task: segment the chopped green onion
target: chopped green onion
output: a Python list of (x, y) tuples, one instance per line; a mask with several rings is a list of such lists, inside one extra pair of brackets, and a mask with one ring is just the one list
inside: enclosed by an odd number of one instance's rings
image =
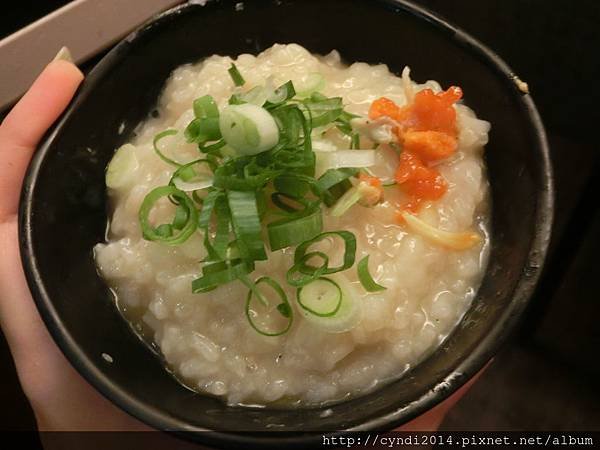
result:
[(317, 184), (320, 190), (324, 191), (341, 182), (349, 178), (358, 174), (360, 172), (356, 169), (352, 168), (342, 168), (340, 169), (331, 169), (325, 172), (318, 180)]
[[(324, 272), (324, 274), (330, 274), (345, 270), (349, 268), (354, 264), (356, 249), (356, 239), (353, 233), (346, 231), (332, 231), (328, 232), (324, 232), (313, 238), (304, 242), (297, 247), (294, 256), (294, 262), (297, 263), (302, 260), (310, 246), (326, 238), (333, 237), (340, 237), (344, 242), (345, 247), (344, 251), (343, 262), (341, 266), (330, 268), (328, 267)], [(305, 266), (309, 269), (317, 269), (311, 266)]]
[(268, 224), (267, 228), (270, 246), (272, 251), (295, 245), (317, 236), (322, 230), (322, 214), (319, 207), (307, 208), (298, 216), (294, 216), (276, 221)]
[[(204, 158), (182, 164), (166, 156), (158, 147), (160, 139), (177, 134), (178, 130), (168, 129), (155, 136), (154, 149), (161, 159), (176, 168), (168, 185), (149, 192), (140, 209), (140, 221), (144, 238), (174, 245), (181, 243), (198, 229), (202, 230), (207, 257), (203, 260), (202, 275), (192, 282), (193, 293), (207, 292), (233, 280), (239, 280), (249, 288), (246, 311), (249, 322), (256, 331), (267, 336), (277, 336), (289, 330), (293, 317), (293, 310), (281, 286), (267, 276), (252, 282), (249, 276), (256, 261), (268, 259), (262, 237), (265, 231), (272, 251), (296, 245), (293, 265), (286, 273), (287, 283), (298, 288), (297, 297), (305, 317), (332, 333), (347, 329), (356, 319), (359, 309), (356, 301), (347, 299), (350, 288), (322, 276), (346, 270), (355, 263), (356, 237), (348, 231), (323, 232), (321, 203), (331, 206), (337, 201), (331, 213), (341, 209), (340, 202), (352, 189), (350, 178), (358, 173), (356, 167), (371, 165), (371, 150), (337, 150), (326, 168), (319, 160), (319, 172), (330, 167), (319, 179), (315, 179), (316, 159), (312, 138), (316, 126), (322, 129), (336, 127), (350, 138), (352, 149), (360, 147), (359, 136), (351, 129), (350, 120), (357, 116), (344, 111), (341, 97), (329, 98), (318, 92), (324, 83), (321, 74), (309, 74), (302, 86), (303, 98), (298, 98), (294, 84), (291, 80), (274, 89), (270, 86), (257, 86), (244, 93), (238, 88), (221, 112), (212, 96), (205, 95), (193, 100), (194, 118), (189, 122), (183, 133), (186, 140), (197, 145)], [(311, 245), (330, 237), (344, 240), (343, 262), (339, 266), (329, 267), (330, 257), (322, 251), (310, 251)], [(153, 227), (149, 224), (149, 215), (156, 202), (166, 196), (175, 206), (173, 221)], [(274, 331), (264, 328), (253, 306), (255, 301), (286, 319), (286, 327)], [(258, 284), (267, 284), (281, 300), (277, 305), (270, 305), (258, 288)], [(246, 82), (234, 63), (228, 70), (235, 85), (242, 86)], [(284, 217), (272, 222), (268, 209)], [(198, 170), (199, 164), (207, 164), (209, 171)], [(272, 203), (266, 203), (270, 192)], [(327, 152), (319, 151), (319, 158)]]
[[(301, 287), (309, 283), (322, 276), (328, 268), (329, 258), (325, 253), (319, 251), (315, 251), (306, 254), (287, 271), (286, 276), (287, 283), (295, 287)], [(321, 266), (316, 267), (307, 265), (306, 262), (316, 257), (320, 258), (322, 262)], [(306, 269), (310, 266), (310, 270)]]
[(219, 123), (220, 132), (226, 143), (243, 155), (252, 155), (263, 152), (272, 148), (276, 145), (279, 139), (279, 133), (277, 125), (273, 117), (267, 110), (258, 106), (247, 103), (238, 105), (230, 105), (224, 108), (220, 116)]
[(203, 200), (203, 207), (199, 214), (198, 223), (199, 228), (206, 228), (209, 226), (210, 220), (212, 216), (213, 210), (217, 200), (226, 194), (222, 190), (214, 189), (209, 191), (205, 198)]
[(118, 189), (132, 183), (132, 172), (138, 168), (138, 162), (136, 154), (136, 148), (130, 144), (125, 144), (116, 151), (109, 164), (106, 171), (105, 179), (107, 187), (114, 189)]
[(186, 165), (181, 167), (176, 171), (179, 178), (184, 181), (191, 181), (197, 175), (193, 167), (189, 165)]
[(195, 142), (196, 143), (203, 144), (209, 141), (213, 141), (218, 140), (222, 137), (219, 126), (219, 118), (197, 118), (192, 120), (183, 132), (187, 142), (191, 143)]
[(273, 90), (269, 90), (262, 86), (257, 86), (242, 94), (233, 94), (229, 100), (229, 104), (238, 104), (249, 103), (258, 106), (262, 107), (267, 101), (268, 97), (272, 94)]
[(360, 136), (358, 133), (354, 132), (351, 136), (351, 143), (350, 148), (353, 149), (360, 149)]
[(217, 106), (212, 96), (206, 95), (201, 97), (194, 100), (193, 105), (194, 116), (199, 119), (206, 118), (219, 118), (219, 111)]
[(189, 211), (186, 207), (179, 203), (176, 207), (175, 215), (173, 221), (171, 225), (174, 229), (180, 230), (184, 228), (189, 219)]
[(255, 162), (246, 157), (240, 157), (226, 162), (216, 169), (214, 175), (214, 186), (229, 190), (255, 190), (263, 188), (265, 184), (275, 177), (281, 174), (281, 170), (275, 170), (258, 166)]
[(299, 144), (300, 134), (303, 128), (302, 124), (306, 121), (303, 114), (296, 105), (287, 105), (276, 108), (270, 111), (275, 120), (279, 128), (280, 140), (279, 145), (283, 147), (294, 147)]
[(233, 62), (228, 70), (228, 71), (233, 81), (236, 86), (243, 86), (245, 83), (245, 81), (241, 74), (234, 63)]
[(344, 134), (351, 137), (354, 131), (351, 125), (351, 120), (360, 116), (353, 114), (346, 111), (343, 111), (335, 122), (336, 127)]
[(267, 258), (262, 240), (260, 219), (257, 207), (256, 196), (255, 192), (251, 191), (229, 191), (227, 194), (233, 227), (238, 243), (239, 250), (242, 258), (253, 260), (266, 260)]
[[(275, 192), (271, 194), (271, 202), (285, 213), (290, 214), (297, 214), (304, 210), (308, 207), (308, 202), (301, 198), (297, 197), (281, 192)], [(301, 208), (290, 205), (290, 202), (301, 206), (304, 208)], [(287, 202), (283, 200), (287, 200)]]
[(361, 195), (357, 187), (353, 187), (340, 197), (335, 205), (330, 209), (330, 214), (335, 217), (339, 217), (346, 213), (347, 211), (361, 199)]
[(296, 93), (294, 86), (291, 80), (278, 87), (268, 98), (265, 107), (268, 108), (272, 108), (277, 106), (294, 97)]
[(203, 267), (203, 276), (192, 281), (192, 293), (201, 293), (210, 291), (222, 285), (238, 279), (241, 277), (250, 273), (254, 270), (254, 265), (240, 260), (235, 260), (231, 262), (219, 262)]
[(257, 288), (259, 284), (264, 283), (271, 287), (275, 292), (279, 298), (280, 302), (276, 305), (276, 309), (281, 316), (287, 319), (285, 327), (277, 331), (265, 330), (256, 323), (256, 319), (257, 313), (251, 309), (252, 305), (252, 299), (256, 296), (253, 289), (248, 290), (245, 308), (246, 315), (251, 326), (260, 334), (266, 336), (279, 336), (286, 333), (290, 328), (293, 322), (293, 311), (289, 303), (287, 296), (281, 287), (276, 281), (269, 277), (265, 276), (258, 279), (253, 285)]
[(192, 192), (210, 187), (213, 183), (213, 179), (212, 175), (206, 174), (200, 175), (194, 170), (194, 166), (200, 164), (207, 164), (212, 170), (213, 164), (207, 159), (199, 159), (180, 166), (173, 174), (169, 183), (169, 185), (173, 185), (182, 191), (187, 192)]
[(199, 144), (199, 149), (202, 153), (211, 154), (215, 154), (226, 145), (226, 143), (224, 139), (222, 139), (212, 144), (207, 145)]
[[(198, 213), (192, 200), (183, 192), (172, 186), (162, 186), (154, 189), (147, 194), (140, 207), (139, 214), (139, 219), (141, 226), (143, 236), (146, 240), (157, 241), (170, 245), (178, 245), (184, 242), (196, 231), (198, 222)], [(181, 207), (187, 216), (187, 222), (181, 223), (181, 211), (176, 209), (175, 217), (172, 224), (163, 224), (179, 230), (179, 233), (175, 234), (171, 232), (166, 232), (169, 228), (164, 226), (154, 227), (150, 224), (149, 216), (151, 211), (158, 200), (163, 197), (172, 197), (179, 201), (178, 208)]]
[(287, 195), (299, 198), (305, 195), (309, 190), (309, 185), (306, 180), (295, 175), (288, 174), (284, 174), (274, 179), (274, 187), (278, 191)]
[(215, 235), (212, 243), (210, 243), (208, 229), (205, 230), (205, 246), (211, 256), (216, 256), (216, 259), (226, 259), (226, 255), (228, 248), (230, 237), (230, 232), (231, 214), (226, 200), (224, 196), (219, 196), (215, 202), (214, 209), (216, 218)]
[(338, 284), (329, 278), (321, 277), (301, 287), (297, 291), (297, 299), (300, 306), (306, 311), (320, 317), (330, 317), (336, 314), (342, 303), (342, 291)]
[(168, 238), (172, 236), (173, 234), (173, 228), (174, 228), (172, 224), (162, 224), (157, 227), (156, 228), (156, 234), (162, 238)]
[(386, 290), (387, 288), (383, 286), (376, 283), (372, 277), (369, 271), (368, 265), (369, 255), (367, 255), (359, 261), (357, 265), (357, 269), (358, 275), (360, 282), (364, 288), (368, 292), (376, 292)]
[(323, 317), (312, 313), (301, 308), (301, 313), (306, 320), (324, 332), (331, 333), (339, 333), (348, 331), (355, 327), (360, 321), (362, 308), (359, 301), (359, 297), (351, 283), (350, 283), (342, 276), (338, 275), (332, 278), (338, 285), (342, 294), (341, 304), (336, 313), (331, 316)]
[(327, 206), (332, 206), (336, 200), (344, 194), (344, 193), (353, 186), (347, 181), (349, 178), (358, 174), (358, 170), (353, 168), (343, 168), (339, 169), (329, 169), (319, 178), (316, 184), (319, 193)]
[(165, 162), (176, 167), (182, 166), (181, 164), (169, 158), (162, 153), (158, 147), (158, 142), (167, 136), (171, 136), (175, 135), (179, 132), (174, 129), (169, 129), (157, 134), (154, 138), (153, 143), (154, 150), (161, 159)]
[(307, 111), (310, 117), (310, 123), (313, 128), (324, 126), (337, 120), (343, 112), (342, 97), (333, 97), (329, 98), (317, 93), (313, 93), (310, 98), (302, 101), (301, 104)]
[(318, 153), (320, 166), (326, 169), (349, 168), (358, 168), (369, 167), (375, 165), (375, 150), (338, 150), (333, 152), (322, 152)]

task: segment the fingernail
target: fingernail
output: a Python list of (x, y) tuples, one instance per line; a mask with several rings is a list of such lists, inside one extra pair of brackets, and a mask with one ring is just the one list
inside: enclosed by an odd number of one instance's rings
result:
[(68, 61), (69, 62), (74, 63), (70, 50), (65, 46), (63, 46), (58, 52), (56, 55), (53, 59), (53, 61), (60, 60)]

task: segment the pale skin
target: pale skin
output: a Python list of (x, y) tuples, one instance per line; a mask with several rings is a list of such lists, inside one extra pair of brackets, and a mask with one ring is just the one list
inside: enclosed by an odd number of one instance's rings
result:
[[(77, 373), (60, 351), (50, 336), (34, 304), (25, 279), (21, 264), (18, 245), (17, 214), (21, 186), (27, 166), (41, 138), (68, 105), (84, 76), (73, 63), (63, 60), (55, 60), (46, 67), (31, 87), (0, 125), (0, 324), (10, 347), (21, 384), (33, 408), (39, 431), (94, 431), (149, 430), (151, 429), (115, 406), (100, 394)], [(407, 431), (433, 431), (437, 429), (448, 411), (472, 384), (472, 380), (444, 402), (400, 428)]]

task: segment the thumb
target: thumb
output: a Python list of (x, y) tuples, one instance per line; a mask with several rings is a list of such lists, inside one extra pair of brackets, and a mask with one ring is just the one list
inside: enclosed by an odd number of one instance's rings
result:
[(0, 125), (0, 220), (17, 211), (20, 189), (27, 166), (35, 149), (43, 135), (64, 110), (72, 98), (77, 88), (83, 79), (83, 75), (75, 65), (68, 61), (59, 59), (51, 62), (42, 72), (28, 91), (15, 106)]

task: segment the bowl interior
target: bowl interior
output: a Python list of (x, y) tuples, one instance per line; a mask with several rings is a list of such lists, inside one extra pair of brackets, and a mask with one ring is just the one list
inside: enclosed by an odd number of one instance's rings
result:
[[(274, 2), (245, 2), (242, 12), (235, 9), (234, 2), (208, 2), (207, 6), (189, 5), (167, 15), (133, 35), (113, 50), (87, 79), (74, 104), (37, 154), (26, 181), (22, 211), (23, 258), (34, 296), (50, 330), (74, 365), (101, 391), (136, 416), (162, 428), (188, 430), (206, 429), (259, 431), (272, 429), (295, 431), (382, 427), (406, 421), (449, 394), (487, 361), (523, 309), (545, 247), (550, 211), (542, 211), (548, 204), (549, 175), (542, 136), (531, 115), (529, 99), (520, 95), (505, 73), (461, 35), (395, 1), (319, 0)], [(167, 77), (175, 67), (214, 54), (258, 53), (276, 43), (298, 43), (321, 55), (336, 48), (347, 62), (386, 63), (396, 74), (409, 64), (415, 80), (435, 79), (445, 86), (453, 84), (463, 87), (466, 103), (493, 125), (486, 153), (493, 205), (492, 246), (488, 269), (475, 302), (445, 344), (406, 376), (363, 397), (328, 407), (296, 410), (253, 409), (226, 407), (221, 401), (186, 390), (165, 371), (160, 361), (134, 336), (113, 305), (112, 295), (96, 272), (92, 252), (93, 245), (104, 240), (107, 216), (104, 169), (115, 149), (124, 142), (153, 107)], [(102, 357), (105, 352), (115, 360), (109, 365)], [(332, 414), (321, 414), (330, 407)]]

